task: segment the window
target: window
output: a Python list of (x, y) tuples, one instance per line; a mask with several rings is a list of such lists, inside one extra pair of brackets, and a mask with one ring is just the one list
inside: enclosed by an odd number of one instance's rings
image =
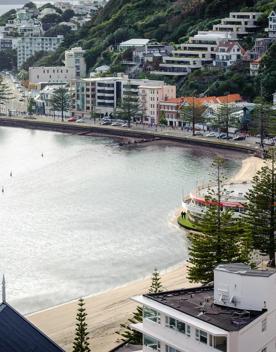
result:
[(144, 319), (147, 319), (152, 321), (158, 324), (160, 324), (160, 313), (154, 310), (147, 307), (144, 307), (143, 311), (143, 315)]
[(188, 335), (186, 336), (190, 336), (191, 332), (190, 330), (190, 326), (171, 317), (166, 316), (166, 327), (168, 327), (182, 333)]
[(207, 344), (208, 340), (208, 334), (204, 331), (197, 329), (196, 330), (196, 340), (201, 341), (199, 342)]
[(266, 317), (263, 321), (262, 319), (262, 332), (266, 331), (267, 327), (267, 320)]
[(145, 335), (143, 337), (144, 342), (143, 343), (144, 346), (149, 347), (154, 350), (159, 351), (160, 351), (160, 342), (157, 340), (149, 336)]
[(267, 352), (267, 347), (265, 347), (260, 351), (263, 352)]

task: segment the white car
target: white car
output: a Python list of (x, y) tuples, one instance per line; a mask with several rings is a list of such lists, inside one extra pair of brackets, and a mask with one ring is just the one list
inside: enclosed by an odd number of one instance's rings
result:
[(211, 132), (207, 134), (206, 137), (215, 137), (218, 135), (214, 132)]
[(84, 119), (80, 118), (76, 120), (76, 123), (84, 123), (85, 122)]

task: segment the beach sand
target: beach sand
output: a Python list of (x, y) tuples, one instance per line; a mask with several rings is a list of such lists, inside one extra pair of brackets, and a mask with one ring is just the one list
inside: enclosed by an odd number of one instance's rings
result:
[[(150, 276), (148, 278), (129, 283), (122, 287), (116, 288), (97, 295), (85, 298), (87, 313), (87, 320), (89, 331), (91, 349), (95, 352), (106, 352), (119, 344), (118, 340), (119, 336), (115, 333), (119, 328), (121, 323), (125, 323), (133, 311), (135, 311), (137, 304), (128, 298), (140, 294), (147, 293), (151, 282)], [(74, 334), (77, 305), (77, 300), (30, 315), (27, 318), (57, 343), (67, 351), (71, 351)], [(186, 277), (186, 265), (184, 263), (174, 268), (162, 273), (162, 284), (166, 290), (188, 287), (191, 287)]]
[[(122, 287), (116, 288), (103, 293), (86, 298), (87, 318), (91, 342), (91, 347), (94, 352), (106, 352), (118, 345), (118, 336), (115, 332), (119, 329), (121, 323), (125, 323), (137, 305), (128, 298), (139, 294), (143, 294), (147, 292), (151, 282), (150, 277), (127, 284)], [(77, 311), (77, 302), (74, 301), (33, 314), (28, 317), (31, 321), (50, 337), (67, 351), (71, 351), (72, 344), (74, 336), (76, 309)], [(185, 263), (179, 266), (162, 273), (162, 283), (167, 290), (173, 289), (182, 288), (193, 286), (188, 281), (186, 276), (187, 270)], [(242, 166), (236, 175), (232, 177), (231, 182), (238, 182), (250, 181), (256, 173), (264, 164), (264, 160), (254, 157), (249, 157), (243, 161)]]

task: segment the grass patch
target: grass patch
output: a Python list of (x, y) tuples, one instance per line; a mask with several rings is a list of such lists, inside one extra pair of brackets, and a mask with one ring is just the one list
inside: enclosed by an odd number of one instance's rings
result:
[(190, 221), (187, 217), (183, 218), (180, 215), (177, 220), (179, 225), (189, 230), (196, 231), (200, 231), (200, 230), (199, 226), (198, 226)]

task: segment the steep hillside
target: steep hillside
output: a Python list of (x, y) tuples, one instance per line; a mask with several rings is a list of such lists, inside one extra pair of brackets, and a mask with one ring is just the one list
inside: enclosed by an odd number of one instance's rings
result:
[(87, 51), (87, 61), (89, 69), (97, 63), (104, 62), (108, 64), (112, 59), (107, 51), (108, 47), (133, 37), (142, 37), (155, 39), (159, 41), (178, 42), (184, 41), (187, 36), (197, 31), (197, 30), (210, 28), (211, 24), (218, 19), (224, 16), (230, 11), (244, 9), (260, 9), (268, 11), (276, 4), (276, 0), (170, 0), (110, 0), (104, 9), (87, 25), (75, 34), (70, 34), (66, 40), (64, 45), (56, 54), (41, 62), (43, 64), (60, 61), (65, 48), (72, 45), (79, 44), (83, 46)]

